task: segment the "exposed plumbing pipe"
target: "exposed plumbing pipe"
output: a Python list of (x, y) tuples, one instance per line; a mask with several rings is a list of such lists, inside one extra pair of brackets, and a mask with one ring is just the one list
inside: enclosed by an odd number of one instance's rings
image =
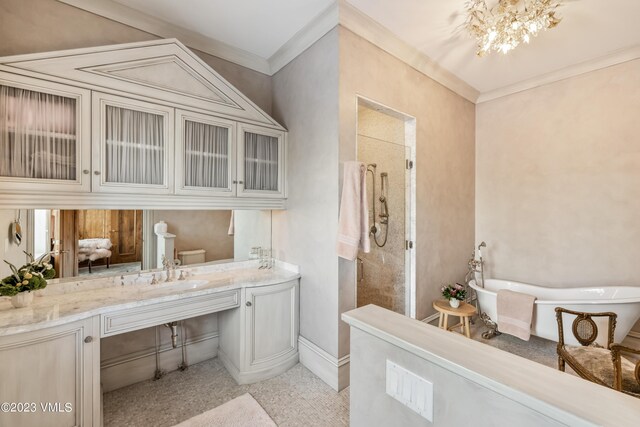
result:
[(180, 371), (184, 371), (188, 369), (188, 367), (186, 355), (186, 332), (185, 323), (183, 319), (181, 322), (180, 320), (181, 330), (181, 337), (182, 357), (182, 361), (178, 368)]
[(176, 321), (172, 321), (174, 322), (167, 323), (163, 325), (171, 329), (171, 336), (172, 348), (177, 348), (177, 336), (178, 338), (177, 330), (178, 322)]
[(159, 357), (160, 348), (159, 345), (159, 329), (157, 325), (155, 328), (155, 363), (156, 367), (154, 376), (154, 380), (158, 380), (164, 376), (165, 374), (165, 370), (164, 372), (161, 368), (160, 370)]

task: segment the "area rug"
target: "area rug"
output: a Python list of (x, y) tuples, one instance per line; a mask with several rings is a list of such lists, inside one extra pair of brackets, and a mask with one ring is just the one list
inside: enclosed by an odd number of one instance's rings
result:
[(228, 427), (278, 427), (275, 423), (255, 399), (248, 392), (209, 411), (196, 416), (173, 427), (209, 427), (213, 426)]

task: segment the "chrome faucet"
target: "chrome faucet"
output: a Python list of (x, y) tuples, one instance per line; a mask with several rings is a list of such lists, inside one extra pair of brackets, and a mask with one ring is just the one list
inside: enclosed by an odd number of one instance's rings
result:
[(472, 253), (471, 257), (468, 262), (468, 272), (465, 278), (465, 283), (468, 284), (472, 280), (476, 280), (476, 273), (480, 273), (480, 281), (479, 286), (484, 287), (484, 262), (483, 257), (481, 252), (481, 248), (487, 247), (486, 243), (483, 240), (477, 248), (478, 257), (476, 257), (476, 248)]
[(173, 260), (169, 260), (165, 255), (163, 255), (162, 260), (163, 270), (166, 271), (166, 277), (165, 282), (170, 282), (172, 281), (172, 277), (171, 270), (175, 270), (176, 266)]

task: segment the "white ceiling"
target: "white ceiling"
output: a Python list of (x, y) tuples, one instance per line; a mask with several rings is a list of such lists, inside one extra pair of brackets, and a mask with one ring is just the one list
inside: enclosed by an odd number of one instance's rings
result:
[[(602, 61), (597, 65), (595, 60), (609, 56), (626, 57), (637, 57), (640, 50), (640, 0), (565, 0), (557, 13), (563, 20), (557, 28), (540, 33), (529, 45), (522, 45), (507, 55), (495, 54), (480, 58), (475, 55), (475, 43), (462, 26), (465, 19), (465, 0), (346, 0), (351, 5), (385, 27), (399, 39), (428, 57), (440, 66), (483, 94), (498, 93), (500, 89), (549, 75), (561, 79), (563, 70), (579, 68), (581, 64), (592, 63), (591, 69), (615, 63)], [(311, 44), (318, 37), (337, 23), (337, 13), (333, 19), (325, 13), (337, 0), (94, 0), (100, 7), (89, 7), (95, 3), (76, 0), (59, 0), (134, 25), (145, 20), (131, 17), (134, 11), (174, 25), (173, 30), (155, 33), (167, 37), (188, 37), (190, 33), (201, 35), (225, 58), (264, 72), (274, 72)], [(238, 50), (238, 55), (215, 46), (216, 40)], [(298, 39), (297, 51), (282, 47), (292, 44), (292, 38)], [(115, 1), (122, 10), (118, 14), (110, 15)], [(308, 27), (302, 37), (294, 38), (295, 34)], [(191, 31), (186, 36), (180, 33), (179, 28)], [(486, 0), (491, 5), (498, 0)], [(157, 30), (157, 24), (147, 30)]]
[(331, 4), (332, 0), (181, 0), (115, 0), (116, 2), (157, 18), (243, 50), (266, 59), (270, 58), (276, 51)]
[(619, 50), (640, 45), (640, 0), (566, 0), (557, 13), (563, 20), (556, 28), (541, 33), (527, 45), (522, 45), (506, 55), (494, 54), (481, 58), (476, 57), (476, 44), (461, 27), (465, 19), (464, 10), (465, 0), (347, 0), (354, 6), (390, 30), (403, 41), (418, 49), (440, 65), (483, 93), (608, 55)]

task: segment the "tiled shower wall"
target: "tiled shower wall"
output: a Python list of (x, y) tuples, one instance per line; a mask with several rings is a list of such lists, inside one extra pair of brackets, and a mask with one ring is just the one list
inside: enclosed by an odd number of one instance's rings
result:
[[(389, 220), (387, 242), (384, 247), (378, 247), (371, 235), (371, 253), (360, 252), (358, 256), (357, 307), (373, 304), (401, 313), (405, 312), (405, 170), (406, 148), (404, 144), (405, 136), (405, 125), (403, 120), (360, 105), (358, 112), (358, 160), (367, 164), (376, 163), (376, 223), (380, 222), (381, 203), (378, 201), (381, 194), (381, 173), (388, 173), (387, 197)], [(367, 173), (367, 189), (369, 205), (369, 223), (373, 224), (373, 216), (372, 203), (373, 199), (372, 176)], [(384, 224), (378, 239), (381, 244), (384, 239)]]

